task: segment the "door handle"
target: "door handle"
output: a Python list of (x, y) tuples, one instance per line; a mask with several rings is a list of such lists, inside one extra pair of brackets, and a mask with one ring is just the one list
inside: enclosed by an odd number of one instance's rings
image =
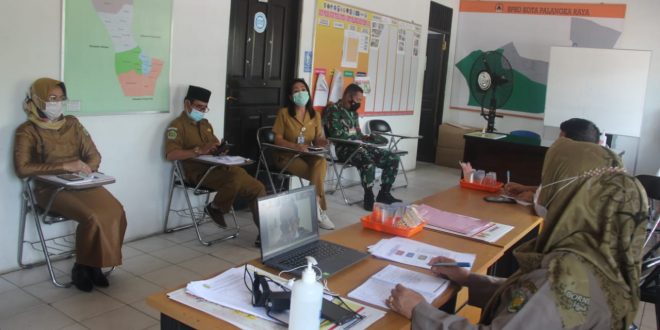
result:
[(226, 99), (226, 101), (238, 101), (238, 98), (231, 96), (227, 96)]

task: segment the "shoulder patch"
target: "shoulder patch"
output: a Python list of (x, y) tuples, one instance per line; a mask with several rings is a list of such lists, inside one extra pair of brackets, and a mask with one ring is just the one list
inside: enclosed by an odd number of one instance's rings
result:
[(511, 287), (510, 300), (509, 304), (506, 309), (511, 313), (514, 313), (520, 310), (530, 298), (537, 290), (536, 286), (530, 281), (526, 281), (512, 288)]
[(178, 135), (178, 129), (175, 127), (169, 127), (167, 130), (167, 138), (171, 140), (175, 140)]

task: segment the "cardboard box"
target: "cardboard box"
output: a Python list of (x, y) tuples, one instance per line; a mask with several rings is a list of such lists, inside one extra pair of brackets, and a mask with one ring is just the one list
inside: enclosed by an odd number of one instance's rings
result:
[(458, 162), (462, 161), (465, 143), (463, 135), (470, 132), (478, 131), (481, 129), (477, 128), (450, 123), (444, 123), (439, 126), (438, 140), (437, 142), (435, 164), (455, 168), (460, 168)]

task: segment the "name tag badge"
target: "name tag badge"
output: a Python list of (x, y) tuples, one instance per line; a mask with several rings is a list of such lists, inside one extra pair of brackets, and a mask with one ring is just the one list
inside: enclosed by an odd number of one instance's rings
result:
[(357, 131), (356, 130), (355, 128), (350, 128), (349, 131), (349, 135), (355, 135)]

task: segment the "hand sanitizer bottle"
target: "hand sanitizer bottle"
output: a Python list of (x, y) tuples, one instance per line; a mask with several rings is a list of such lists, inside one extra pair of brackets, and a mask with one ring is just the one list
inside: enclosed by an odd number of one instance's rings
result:
[(295, 281), (292, 289), (290, 315), (289, 322), (289, 329), (299, 330), (316, 329), (320, 328), (320, 317), (323, 295), (323, 287), (316, 279), (316, 273), (312, 267), (318, 263), (313, 257), (307, 255), (307, 268), (303, 271), (301, 280)]

